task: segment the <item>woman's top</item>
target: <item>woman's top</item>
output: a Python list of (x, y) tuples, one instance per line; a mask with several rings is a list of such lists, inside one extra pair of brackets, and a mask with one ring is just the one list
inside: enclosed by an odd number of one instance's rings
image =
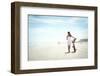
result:
[(72, 40), (71, 36), (67, 36), (67, 38), (68, 42), (67, 40), (68, 45), (71, 45), (72, 41)]

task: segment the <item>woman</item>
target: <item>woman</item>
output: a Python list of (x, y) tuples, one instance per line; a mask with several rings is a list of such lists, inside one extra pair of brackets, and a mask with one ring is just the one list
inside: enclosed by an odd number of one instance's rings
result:
[[(75, 53), (76, 50), (75, 47), (75, 43), (74, 45), (76, 38), (72, 36), (70, 32), (68, 32), (68, 34), (66, 38), (67, 39), (68, 47), (68, 52), (66, 53), (70, 53), (71, 44), (73, 43), (73, 47)], [(72, 42), (72, 38), (74, 38), (73, 40)]]

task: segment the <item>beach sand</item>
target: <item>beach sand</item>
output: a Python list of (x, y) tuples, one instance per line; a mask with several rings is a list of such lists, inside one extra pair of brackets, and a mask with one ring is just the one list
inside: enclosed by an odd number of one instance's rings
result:
[(64, 52), (68, 52), (67, 47), (67, 43), (65, 42), (57, 42), (55, 43), (44, 43), (40, 45), (32, 46), (34, 47), (29, 47), (28, 54), (28, 59), (29, 61), (36, 60), (56, 60), (71, 59), (75, 59), (88, 58), (88, 42), (79, 42), (75, 43), (77, 51), (76, 49), (76, 53), (71, 53), (73, 52), (73, 48), (71, 46), (71, 52), (70, 53), (66, 53)]

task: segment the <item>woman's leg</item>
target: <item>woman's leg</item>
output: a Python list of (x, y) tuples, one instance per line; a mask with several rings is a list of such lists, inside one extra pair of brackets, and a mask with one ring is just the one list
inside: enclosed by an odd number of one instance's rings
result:
[(70, 51), (70, 45), (68, 45), (68, 54)]
[(70, 45), (68, 45), (68, 50), (69, 51), (65, 52), (65, 54), (70, 53)]
[(71, 53), (75, 53), (76, 51), (75, 44), (73, 42), (73, 50), (75, 50)]

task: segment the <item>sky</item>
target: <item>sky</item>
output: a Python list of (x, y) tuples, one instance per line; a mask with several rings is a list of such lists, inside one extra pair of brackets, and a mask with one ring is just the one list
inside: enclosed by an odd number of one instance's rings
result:
[(38, 44), (42, 42), (64, 42), (66, 40), (67, 32), (69, 32), (75, 37), (79, 40), (80, 39), (87, 39), (88, 37), (88, 17), (84, 17), (72, 16), (55, 16), (51, 15), (53, 16), (46, 15), (48, 16), (43, 15), (45, 16), (41, 15), (28, 15), (28, 20), (29, 36), (29, 44), (31, 45)]

